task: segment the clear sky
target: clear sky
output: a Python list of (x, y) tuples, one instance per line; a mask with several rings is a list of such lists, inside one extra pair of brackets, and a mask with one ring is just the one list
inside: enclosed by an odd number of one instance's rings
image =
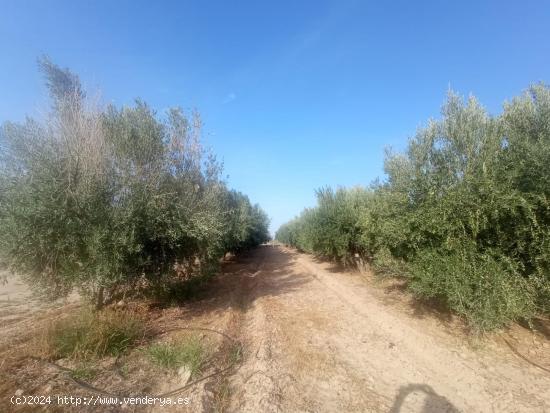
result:
[(101, 89), (104, 101), (128, 105), (139, 96), (160, 112), (171, 105), (198, 109), (203, 118), (206, 142), (224, 162), (230, 186), (247, 193), (253, 202), (259, 202), (272, 218), (272, 230), (315, 202), (314, 189), (323, 186), (367, 184), (382, 174), (383, 150), (387, 145), (402, 150), (410, 136), (431, 117), (437, 117), (449, 86), (462, 94), (474, 93), (492, 114), (500, 112), (502, 102), (518, 94), (532, 82), (550, 81), (550, 3), (546, 1), (269, 1), (50, 1), (0, 0), (0, 121), (23, 119), (26, 114), (35, 115), (45, 106), (44, 88), (35, 62), (38, 55), (48, 54), (54, 62), (79, 74), (85, 86), (92, 90)]

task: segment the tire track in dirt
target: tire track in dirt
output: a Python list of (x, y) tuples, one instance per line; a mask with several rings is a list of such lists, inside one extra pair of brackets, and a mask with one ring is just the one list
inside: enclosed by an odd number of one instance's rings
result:
[[(408, 305), (404, 296), (396, 296), (403, 301), (401, 306), (388, 305), (380, 291), (363, 277), (337, 270), (308, 256), (281, 247), (263, 246), (223, 264), (221, 275), (213, 278), (202, 296), (182, 306), (159, 311), (157, 323), (174, 322), (211, 328), (222, 331), (239, 340), (244, 346), (242, 362), (230, 376), (220, 375), (197, 386), (186, 393), (193, 401), (192, 411), (275, 412), (527, 412), (550, 412), (550, 375), (513, 354), (506, 346), (495, 347), (494, 341), (489, 341), (478, 348), (471, 347), (461, 331), (452, 331), (453, 324), (434, 322), (434, 317), (417, 318), (403, 307)], [(25, 313), (23, 319), (3, 326), (2, 332), (12, 336), (9, 346), (15, 348), (15, 335), (21, 341), (33, 331), (20, 335), (29, 323), (41, 323), (55, 314), (30, 315)], [(27, 374), (37, 375), (36, 367), (29, 365)], [(549, 348), (547, 339), (539, 347)], [(58, 308), (60, 313), (74, 307)]]
[(475, 350), (465, 344), (465, 340), (439, 332), (435, 334), (423, 320), (412, 320), (410, 315), (390, 310), (356, 278), (348, 274), (328, 272), (306, 255), (298, 254), (280, 247), (265, 246), (254, 252), (253, 257), (261, 263), (247, 280), (244, 291), (246, 306), (241, 333), (247, 349), (242, 367), (232, 379), (234, 391), (230, 410), (242, 412), (312, 411), (449, 412), (543, 412), (550, 409), (550, 377), (532, 366), (510, 362), (485, 349)]

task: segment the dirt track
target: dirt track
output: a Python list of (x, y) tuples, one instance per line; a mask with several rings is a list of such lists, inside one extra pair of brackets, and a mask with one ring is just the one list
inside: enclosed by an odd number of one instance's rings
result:
[[(340, 411), (411, 412), (550, 412), (550, 374), (522, 360), (494, 339), (472, 346), (461, 331), (452, 332), (457, 321), (439, 319), (435, 315), (406, 310), (409, 304), (397, 305), (391, 302), (392, 293), (366, 282), (363, 276), (335, 271), (330, 265), (280, 247), (265, 246), (253, 252), (226, 281), (235, 282), (238, 275), (243, 309), (240, 334), (246, 346), (244, 364), (232, 378), (231, 410), (241, 412), (335, 412)], [(541, 351), (549, 352), (547, 342), (538, 342)], [(404, 302), (406, 294), (401, 293), (394, 301)]]
[[(179, 306), (162, 309), (152, 306), (148, 313), (155, 327), (172, 324), (211, 328), (233, 336), (243, 344), (243, 355), (240, 366), (228, 376), (218, 376), (180, 395), (190, 397), (193, 403), (187, 408), (134, 408), (133, 412), (225, 411), (258, 413), (271, 412), (550, 412), (550, 372), (550, 332), (544, 325), (535, 333), (516, 325), (509, 330), (479, 342), (472, 342), (464, 332), (464, 324), (449, 314), (418, 303), (394, 280), (379, 282), (368, 276), (342, 271), (333, 265), (281, 247), (263, 246), (223, 265), (222, 273), (212, 279), (197, 298)], [(67, 379), (26, 357), (18, 347), (36, 331), (35, 327), (51, 317), (47, 311), (33, 311), (40, 306), (28, 306), (30, 297), (22, 284), (15, 284), (11, 290), (3, 286), (4, 307), (0, 308), (0, 345), (6, 353), (0, 357), (0, 396), (11, 396), (19, 388), (27, 394), (63, 393), (80, 394), (83, 390)], [(147, 372), (147, 387), (136, 387), (129, 376), (129, 383), (98, 378), (92, 384), (125, 395), (130, 388), (138, 394), (158, 394), (170, 387), (164, 376)], [(516, 349), (541, 366), (537, 367), (515, 354), (502, 339), (511, 340)], [(98, 406), (89, 412), (120, 411)], [(55, 311), (74, 311), (74, 304)]]

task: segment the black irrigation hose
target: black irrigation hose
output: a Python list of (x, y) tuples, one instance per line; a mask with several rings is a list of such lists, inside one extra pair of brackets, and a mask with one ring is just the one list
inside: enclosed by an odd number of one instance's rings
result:
[[(86, 382), (76, 378), (71, 375), (72, 370), (61, 366), (56, 363), (38, 357), (32, 356), (28, 358), (45, 363), (66, 374), (67, 377), (77, 385), (89, 391), (111, 397), (122, 398), (126, 396), (119, 396), (102, 389), (100, 389)], [(223, 369), (200, 378), (180, 387), (158, 395), (150, 396), (158, 398), (169, 397), (177, 394), (205, 380), (225, 373), (234, 367), (235, 363), (232, 363)], [(214, 329), (199, 327), (174, 327), (163, 331), (158, 334), (163, 334), (168, 332), (181, 330), (206, 331), (218, 334), (222, 336), (226, 339), (238, 345), (240, 350), (242, 350), (242, 344), (232, 337), (223, 332)]]
[(520, 353), (519, 352), (507, 339), (503, 337), (503, 339), (508, 346), (512, 351), (516, 355), (532, 365), (539, 368), (548, 373), (550, 373), (550, 369), (549, 369), (534, 362), (529, 359)]

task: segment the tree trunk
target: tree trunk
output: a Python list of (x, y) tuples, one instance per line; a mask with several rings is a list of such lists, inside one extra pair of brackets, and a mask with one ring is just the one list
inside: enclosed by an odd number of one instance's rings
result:
[(97, 295), (96, 306), (96, 310), (101, 310), (104, 304), (104, 287), (102, 286), (100, 286)]

